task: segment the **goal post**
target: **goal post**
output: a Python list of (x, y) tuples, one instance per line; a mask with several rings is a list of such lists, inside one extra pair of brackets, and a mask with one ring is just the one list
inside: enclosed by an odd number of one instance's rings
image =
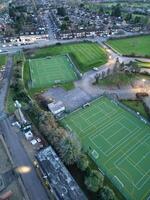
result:
[(99, 155), (97, 151), (95, 150), (93, 150), (92, 153), (91, 153), (94, 158), (97, 159), (99, 158)]

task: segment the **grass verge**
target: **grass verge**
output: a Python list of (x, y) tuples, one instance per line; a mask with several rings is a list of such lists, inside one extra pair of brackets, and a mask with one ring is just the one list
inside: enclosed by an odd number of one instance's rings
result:
[(0, 55), (0, 70), (2, 66), (5, 65), (7, 56), (5, 55)]
[(122, 100), (121, 102), (130, 108), (137, 112), (138, 112), (144, 117), (149, 120), (149, 117), (145, 109), (143, 102), (139, 100)]

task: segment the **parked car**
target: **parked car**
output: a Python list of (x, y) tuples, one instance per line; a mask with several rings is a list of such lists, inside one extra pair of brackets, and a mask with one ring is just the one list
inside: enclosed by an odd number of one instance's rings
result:
[(26, 139), (28, 140), (32, 140), (33, 139), (33, 135), (31, 131), (29, 131), (24, 134)]
[(98, 71), (98, 68), (97, 67), (93, 67), (94, 72), (95, 71)]
[(14, 122), (10, 125), (17, 127), (17, 128), (21, 128), (21, 127), (20, 123), (16, 121), (17, 122)]

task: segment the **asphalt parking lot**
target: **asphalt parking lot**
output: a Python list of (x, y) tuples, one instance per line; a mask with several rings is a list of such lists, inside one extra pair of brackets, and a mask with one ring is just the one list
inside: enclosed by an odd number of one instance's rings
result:
[(62, 101), (64, 104), (66, 108), (66, 110), (70, 111), (74, 111), (76, 109), (80, 107), (89, 101), (93, 100), (92, 99), (92, 97), (84, 91), (83, 90), (79, 88), (75, 88), (75, 89), (69, 91), (65, 91), (65, 90), (59, 87), (55, 88), (52, 88), (48, 90), (48, 91), (43, 94), (43, 96), (47, 98), (51, 98), (57, 101)]

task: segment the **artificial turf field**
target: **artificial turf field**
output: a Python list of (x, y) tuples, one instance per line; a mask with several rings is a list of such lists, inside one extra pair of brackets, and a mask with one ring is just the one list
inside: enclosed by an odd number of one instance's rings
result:
[(77, 75), (73, 69), (73, 67), (74, 67), (69, 58), (67, 55), (61, 55), (59, 56), (49, 57), (33, 59), (29, 60), (30, 72), (32, 84), (32, 88), (42, 88), (46, 87), (51, 86), (54, 84), (61, 83), (69, 82), (74, 80), (77, 79)]
[(149, 56), (150, 58), (150, 35), (145, 35), (147, 36), (143, 36), (131, 37), (119, 39), (109, 40), (107, 42), (109, 45), (120, 53), (124, 55), (129, 55), (144, 56), (142, 57)]
[(79, 43), (72, 43), (57, 45), (51, 46), (44, 48), (36, 49), (32, 56), (32, 58), (36, 58), (49, 56), (53, 56), (63, 54), (69, 54), (73, 60), (73, 61), (80, 71), (81, 72), (85, 72), (93, 68), (94, 67), (98, 67), (106, 63), (107, 61), (107, 56), (106, 52), (100, 45), (96, 43), (87, 42), (83, 42)]
[(79, 138), (80, 138), (84, 148), (94, 160), (98, 166), (108, 177), (127, 199), (133, 200), (141, 200), (145, 199), (149, 194), (148, 194), (150, 186), (150, 126), (117, 104), (113, 101), (105, 97), (96, 100), (91, 103), (90, 106), (84, 109), (80, 109), (68, 115), (60, 121), (62, 124), (77, 134)]

